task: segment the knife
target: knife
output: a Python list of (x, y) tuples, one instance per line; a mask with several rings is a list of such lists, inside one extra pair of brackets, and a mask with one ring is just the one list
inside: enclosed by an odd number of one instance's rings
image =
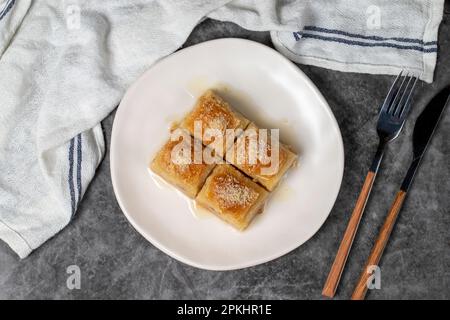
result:
[(440, 118), (446, 106), (450, 104), (450, 86), (447, 86), (434, 97), (428, 104), (417, 119), (415, 125), (413, 135), (413, 159), (404, 179), (381, 229), (367, 261), (358, 281), (351, 298), (353, 300), (360, 300), (364, 299), (368, 286), (368, 281), (371, 277), (369, 270), (378, 265), (391, 233), (410, 186), (428, 145), (438, 124)]

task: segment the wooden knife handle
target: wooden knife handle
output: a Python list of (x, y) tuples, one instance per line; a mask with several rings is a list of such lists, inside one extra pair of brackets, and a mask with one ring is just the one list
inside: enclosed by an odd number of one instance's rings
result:
[(367, 282), (370, 276), (367, 269), (371, 266), (377, 266), (381, 258), (390, 236), (403, 203), (406, 195), (406, 191), (400, 190), (397, 194), (383, 225), (376, 241), (355, 288), (351, 298), (353, 300), (363, 300), (366, 294), (367, 290)]
[(370, 170), (367, 175), (348, 224), (334, 261), (321, 294), (330, 298), (334, 296), (342, 274), (343, 270), (355, 236), (371, 190), (375, 179), (376, 173)]

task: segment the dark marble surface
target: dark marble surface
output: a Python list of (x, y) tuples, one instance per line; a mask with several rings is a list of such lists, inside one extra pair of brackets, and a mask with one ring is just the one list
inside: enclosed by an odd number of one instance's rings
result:
[[(224, 272), (203, 271), (178, 262), (156, 249), (133, 229), (119, 209), (111, 186), (109, 158), (107, 154), (83, 200), (75, 221), (22, 262), (4, 243), (0, 243), (0, 299), (60, 299), (93, 298), (184, 299), (213, 298), (294, 299), (319, 299), (322, 288), (377, 143), (375, 128), (378, 108), (392, 81), (392, 77), (337, 72), (310, 66), (298, 65), (318, 87), (328, 101), (340, 125), (345, 147), (345, 169), (343, 183), (336, 203), (327, 221), (311, 240), (287, 255), (266, 264), (238, 271)], [(400, 216), (381, 264), (381, 289), (369, 292), (368, 299), (450, 299), (450, 165), (450, 110), (447, 110), (420, 169)], [(414, 121), (409, 121), (405, 126), (403, 134), (390, 146), (383, 163), (339, 288), (336, 299), (345, 299), (349, 297), (380, 226), (402, 179), (411, 155), (411, 135)], [(450, 18), (448, 14), (441, 25), (439, 56), (435, 82), (431, 85), (420, 83), (410, 120), (414, 120), (430, 97), (450, 81)], [(268, 33), (246, 31), (232, 24), (207, 20), (197, 27), (187, 42), (186, 46), (211, 39), (225, 37), (242, 37), (271, 45)], [(81, 268), (81, 290), (69, 290), (66, 285), (66, 267), (75, 264)], [(107, 145), (109, 145), (114, 112), (103, 123)]]

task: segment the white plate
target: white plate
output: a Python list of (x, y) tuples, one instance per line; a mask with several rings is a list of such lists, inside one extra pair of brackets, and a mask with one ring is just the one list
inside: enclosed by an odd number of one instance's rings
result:
[[(157, 63), (129, 88), (119, 107), (114, 121), (111, 143), (111, 171), (114, 190), (121, 208), (132, 225), (149, 241), (165, 253), (182, 262), (199, 268), (215, 270), (229, 270), (257, 265), (279, 257), (298, 247), (315, 234), (327, 218), (337, 196), (343, 175), (344, 157), (342, 139), (338, 125), (327, 103), (312, 82), (292, 63), (277, 52), (261, 44), (241, 39), (222, 39), (202, 43), (177, 52)], [(160, 188), (149, 175), (147, 166), (153, 156), (169, 136), (169, 126), (174, 120), (178, 120), (191, 109), (199, 95), (209, 87), (215, 88), (238, 110), (261, 126), (268, 128), (279, 128), (282, 142), (289, 144), (300, 154), (299, 165), (290, 171), (269, 202), (264, 213), (258, 216), (244, 233), (237, 231), (212, 215), (197, 217), (192, 214), (185, 198), (168, 188)]]

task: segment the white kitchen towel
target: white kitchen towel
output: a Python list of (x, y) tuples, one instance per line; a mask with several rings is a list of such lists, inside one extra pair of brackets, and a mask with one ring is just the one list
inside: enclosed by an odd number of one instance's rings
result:
[(235, 22), (248, 29), (271, 31), (273, 42), (279, 50), (294, 61), (345, 71), (396, 74), (400, 68), (406, 67), (422, 74), (422, 79), (432, 81), (437, 52), (437, 33), (443, 10), (443, 0), (304, 1), (198, 0), (118, 0), (103, 1), (81, 0), (0, 0), (0, 237), (22, 258), (66, 226), (74, 216), (78, 205), (104, 154), (105, 147), (100, 122), (117, 106), (127, 87), (152, 64), (181, 46), (197, 23), (206, 17)]

